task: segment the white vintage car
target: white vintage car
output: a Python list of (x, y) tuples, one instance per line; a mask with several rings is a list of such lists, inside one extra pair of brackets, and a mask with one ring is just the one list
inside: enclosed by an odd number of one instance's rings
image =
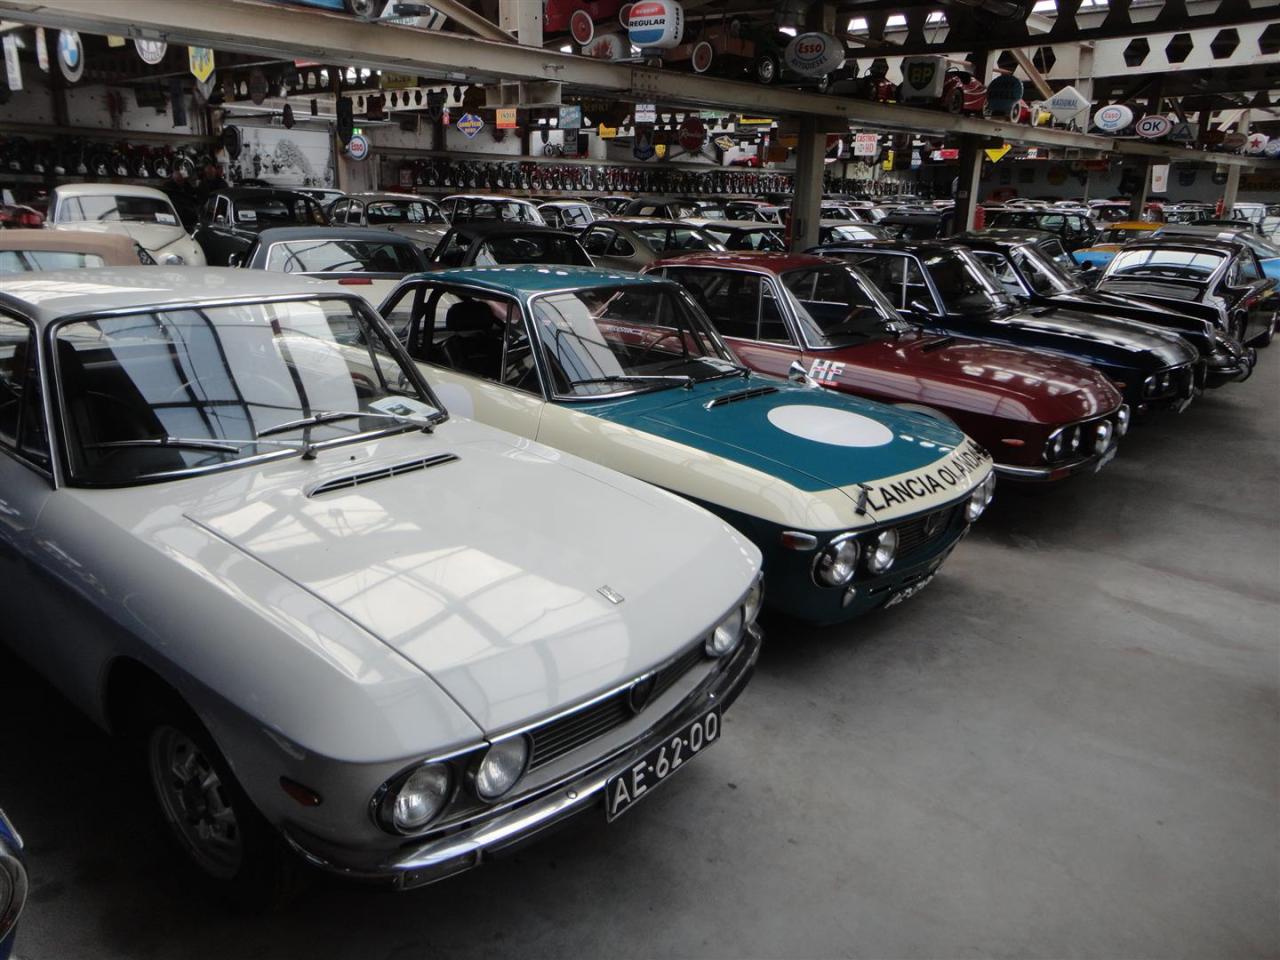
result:
[(719, 737), (721, 714), (747, 681), (759, 651), (760, 553), (718, 518), (670, 494), (567, 454), (467, 420), (451, 419), (386, 326), (362, 300), (317, 281), (246, 271), (141, 267), (37, 274), (0, 283), (0, 598), (11, 613), (3, 638), (105, 728), (136, 740), (171, 832), (196, 864), (230, 889), (268, 897), (297, 864), (285, 844), (315, 865), (408, 888), (452, 875), (588, 806), (615, 818)]
[(61, 230), (96, 231), (125, 235), (137, 242), (160, 265), (204, 266), (206, 261), (203, 251), (186, 231), (170, 199), (160, 190), (148, 187), (109, 183), (60, 184), (53, 192), (46, 226)]

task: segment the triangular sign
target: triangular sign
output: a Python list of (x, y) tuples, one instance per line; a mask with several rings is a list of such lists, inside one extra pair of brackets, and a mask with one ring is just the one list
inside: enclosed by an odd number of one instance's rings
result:
[(1011, 147), (1007, 142), (1000, 147), (984, 149), (984, 153), (992, 163), (996, 163), (1006, 155), (1010, 151)]

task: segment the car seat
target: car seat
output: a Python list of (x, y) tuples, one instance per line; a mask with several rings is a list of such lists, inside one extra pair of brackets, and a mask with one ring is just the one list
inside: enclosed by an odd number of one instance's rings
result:
[(462, 300), (450, 306), (444, 322), (448, 335), (437, 345), (446, 366), (461, 372), (470, 373), (495, 381), (500, 378), (503, 343), (503, 328), (496, 319), (492, 303), (481, 300)]

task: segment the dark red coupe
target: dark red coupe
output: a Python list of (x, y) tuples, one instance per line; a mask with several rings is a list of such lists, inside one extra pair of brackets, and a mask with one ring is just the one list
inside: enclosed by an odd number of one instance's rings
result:
[(710, 253), (661, 260), (646, 268), (683, 284), (746, 366), (760, 373), (798, 377), (801, 372), (821, 385), (951, 421), (993, 453), (998, 471), (1011, 479), (1054, 482), (1075, 473), (1099, 469), (1115, 455), (1119, 439), (1126, 432), (1130, 414), (1119, 392), (1103, 374), (1082, 363), (1029, 350), (928, 333), (903, 320), (866, 277), (843, 263), (812, 255), (784, 254)]

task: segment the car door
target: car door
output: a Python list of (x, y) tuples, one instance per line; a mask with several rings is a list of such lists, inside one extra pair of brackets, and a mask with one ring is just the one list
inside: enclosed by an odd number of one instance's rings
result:
[(1254, 253), (1247, 249), (1242, 249), (1236, 256), (1223, 281), (1230, 288), (1225, 292), (1228, 300), (1234, 304), (1234, 311), (1240, 314), (1244, 327), (1241, 339), (1246, 344), (1257, 339), (1265, 339), (1269, 332), (1273, 332), (1276, 319), (1277, 299), (1275, 292), (1276, 280), (1266, 277)]
[(48, 550), (41, 551), (36, 533), (38, 520), (54, 489), (41, 376), (33, 325), (23, 318), (0, 311), (0, 600), (7, 611), (4, 638), (25, 659), (47, 670), (52, 653), (41, 594), (48, 589), (49, 578), (39, 572), (41, 564), (53, 558)]
[(744, 270), (668, 267), (661, 272), (682, 285), (708, 316), (716, 330), (745, 365), (754, 371), (784, 377), (788, 375), (790, 364), (804, 360), (771, 281), (762, 275)]
[(536, 439), (546, 400), (521, 305), (513, 298), (463, 287), (416, 283), (398, 287), (381, 311), (402, 339), (449, 411), (530, 439)]
[(226, 266), (232, 252), (243, 252), (244, 246), (236, 241), (232, 219), (233, 213), (231, 201), (224, 195), (216, 195), (207, 202), (204, 213), (205, 221), (200, 228), (197, 238), (209, 266)]

